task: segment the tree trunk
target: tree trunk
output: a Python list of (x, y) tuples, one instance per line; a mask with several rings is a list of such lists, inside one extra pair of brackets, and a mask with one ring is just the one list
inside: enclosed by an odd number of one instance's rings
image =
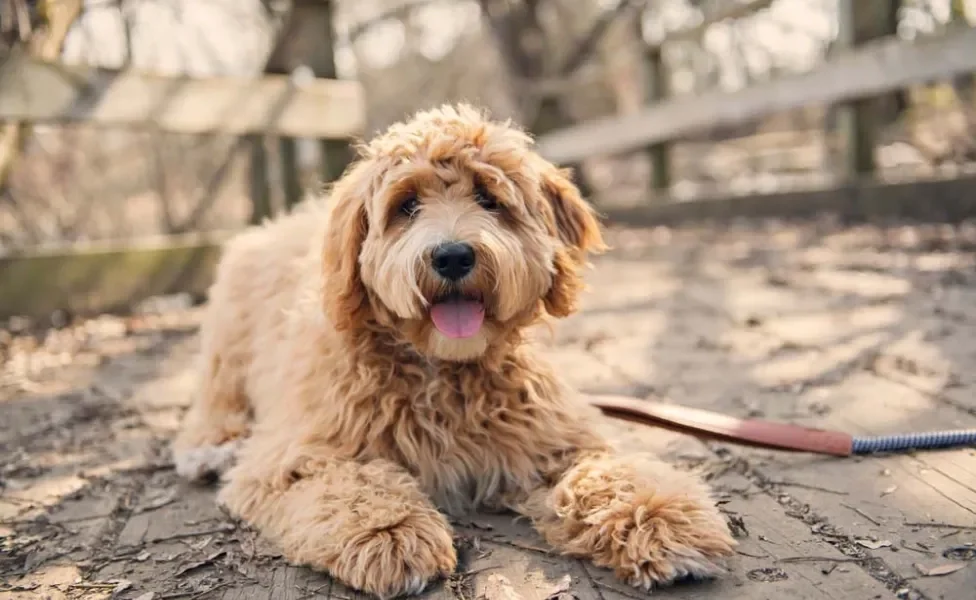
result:
[[(28, 43), (29, 52), (46, 61), (56, 61), (60, 56), (65, 39), (70, 29), (81, 13), (83, 6), (83, 0), (47, 0), (40, 4), (39, 9), (45, 25), (41, 30), (35, 33)], [(0, 190), (5, 189), (10, 175), (17, 160), (23, 152), (32, 131), (31, 124), (26, 122), (11, 122), (3, 125), (0, 131)]]

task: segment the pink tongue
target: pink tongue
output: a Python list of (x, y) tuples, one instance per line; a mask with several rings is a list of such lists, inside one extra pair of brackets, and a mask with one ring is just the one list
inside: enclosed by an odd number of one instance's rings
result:
[(432, 321), (439, 332), (449, 338), (465, 338), (475, 335), (481, 328), (484, 318), (484, 306), (479, 302), (460, 300), (452, 300), (434, 304), (430, 311)]

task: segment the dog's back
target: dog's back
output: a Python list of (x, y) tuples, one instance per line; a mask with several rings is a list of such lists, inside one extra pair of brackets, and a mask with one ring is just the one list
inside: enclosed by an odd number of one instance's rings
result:
[(233, 371), (244, 376), (236, 387), (251, 400), (278, 396), (271, 391), (253, 389), (256, 384), (274, 379), (259, 374), (279, 367), (275, 350), (284, 341), (289, 312), (294, 310), (302, 290), (318, 283), (313, 269), (319, 262), (321, 232), (328, 222), (324, 201), (316, 199), (307, 202), (290, 213), (248, 229), (232, 239), (225, 246), (210, 293), (207, 312), (202, 328), (202, 343), (220, 348), (223, 361), (234, 363)]

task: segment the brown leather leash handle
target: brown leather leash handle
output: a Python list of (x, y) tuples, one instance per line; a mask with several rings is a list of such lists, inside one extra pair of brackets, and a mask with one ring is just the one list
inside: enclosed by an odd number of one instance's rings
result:
[(608, 415), (652, 426), (656, 425), (702, 437), (716, 438), (748, 445), (786, 450), (809, 452), (837, 456), (851, 456), (853, 438), (849, 434), (757, 419), (742, 419), (699, 409), (630, 397), (588, 394), (589, 402)]

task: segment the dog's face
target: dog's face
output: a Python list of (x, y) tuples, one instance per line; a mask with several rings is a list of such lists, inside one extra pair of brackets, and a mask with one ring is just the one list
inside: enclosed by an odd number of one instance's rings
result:
[(422, 354), (446, 360), (472, 360), (539, 316), (543, 310), (559, 318), (573, 312), (582, 283), (579, 270), (585, 265), (586, 253), (604, 249), (599, 226), (590, 209), (566, 175), (531, 150), (529, 137), (508, 125), (489, 121), (468, 106), (422, 112), (409, 121), (393, 126), (363, 149), (361, 157), (336, 185), (329, 200), (332, 206), (323, 256), (325, 274), (324, 303), (333, 324), (340, 330), (350, 330), (372, 321), (395, 330)]

